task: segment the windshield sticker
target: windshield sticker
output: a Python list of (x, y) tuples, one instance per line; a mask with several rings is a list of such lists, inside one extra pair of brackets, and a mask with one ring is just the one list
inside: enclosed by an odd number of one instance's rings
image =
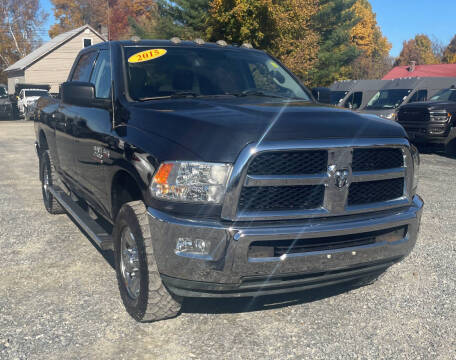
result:
[(168, 50), (162, 49), (150, 49), (140, 52), (136, 53), (129, 57), (128, 60), (129, 63), (138, 63), (152, 60), (160, 57), (166, 54)]
[(277, 63), (273, 61), (270, 61), (270, 65), (274, 67), (275, 68), (279, 68), (279, 67)]

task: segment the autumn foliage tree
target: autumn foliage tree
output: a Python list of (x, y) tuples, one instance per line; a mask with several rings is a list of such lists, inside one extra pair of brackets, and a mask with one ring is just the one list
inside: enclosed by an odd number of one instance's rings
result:
[(88, 24), (98, 31), (104, 26), (108, 26), (108, 4), (106, 0), (51, 0), (53, 6), (54, 16), (57, 21), (51, 28), (48, 35), (52, 38), (61, 33), (66, 32), (78, 27)]
[(1, 0), (0, 5), (0, 70), (2, 78), (1, 81), (5, 81), (5, 74), (1, 71), (29, 53), (41, 43), (38, 29), (43, 25), (47, 18), (47, 14), (41, 9), (39, 0)]
[(433, 49), (432, 42), (427, 35), (422, 34), (414, 36), (415, 38), (408, 41), (404, 41), (402, 50), (399, 56), (395, 62), (395, 66), (401, 66), (408, 65), (411, 61), (415, 61), (417, 65), (435, 64), (439, 62), (438, 58), (434, 55)]
[(143, 31), (151, 32), (154, 30), (157, 24), (158, 12), (157, 4), (153, 1), (149, 0), (112, 0), (110, 15), (110, 27), (109, 31), (110, 39), (116, 40), (129, 38), (136, 33), (135, 29), (140, 27)]
[(380, 78), (390, 70), (392, 66), (392, 62), (389, 56), (391, 45), (383, 35), (377, 23), (376, 16), (369, 1), (365, 0), (357, 0), (352, 8), (359, 21), (351, 30), (351, 42), (361, 51), (361, 55), (352, 63), (351, 70), (351, 78), (356, 79), (369, 79)]
[(224, 39), (232, 43), (240, 44), (247, 42), (258, 48), (265, 49), (282, 60), (292, 71), (305, 80), (308, 72), (316, 61), (318, 52), (318, 35), (312, 28), (312, 19), (318, 9), (318, 0), (286, 0), (282, 1), (264, 0), (251, 1), (247, 0), (213, 0), (210, 4), (210, 15), (207, 36), (210, 40)]
[(445, 63), (452, 64), (456, 63), (456, 35), (455, 35), (449, 44), (445, 49), (443, 53), (443, 55), (442, 62)]

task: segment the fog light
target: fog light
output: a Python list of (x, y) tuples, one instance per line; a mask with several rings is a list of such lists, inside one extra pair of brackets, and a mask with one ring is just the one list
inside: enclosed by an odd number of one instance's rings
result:
[(376, 239), (376, 242), (394, 242), (402, 240), (406, 235), (407, 229), (406, 227), (402, 227), (393, 231), (388, 232), (384, 234), (378, 235)]
[(194, 254), (201, 255), (208, 255), (210, 250), (211, 243), (209, 240), (195, 239), (190, 238), (186, 237), (181, 237), (177, 240), (175, 252), (178, 253)]

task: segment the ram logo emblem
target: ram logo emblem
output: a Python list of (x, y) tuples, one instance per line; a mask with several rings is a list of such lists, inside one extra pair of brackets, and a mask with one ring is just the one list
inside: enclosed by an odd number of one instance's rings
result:
[(342, 169), (344, 170), (337, 170), (334, 175), (335, 183), (336, 187), (340, 189), (344, 188), (348, 184), (349, 172), (347, 169)]

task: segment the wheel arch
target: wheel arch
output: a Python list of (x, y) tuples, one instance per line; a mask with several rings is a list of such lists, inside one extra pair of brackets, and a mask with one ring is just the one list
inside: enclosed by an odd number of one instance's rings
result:
[(122, 205), (127, 202), (133, 201), (140, 200), (144, 201), (143, 186), (141, 186), (139, 181), (137, 177), (128, 171), (124, 169), (119, 169), (112, 177), (110, 194), (111, 204), (111, 216), (114, 221)]

